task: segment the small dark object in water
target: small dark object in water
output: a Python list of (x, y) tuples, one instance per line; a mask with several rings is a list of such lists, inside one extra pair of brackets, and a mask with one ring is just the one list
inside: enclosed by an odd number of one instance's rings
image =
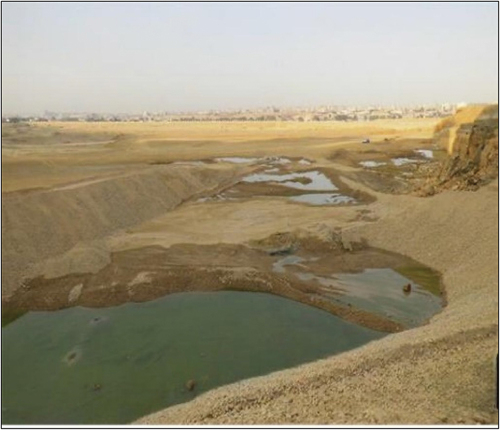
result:
[(185, 386), (188, 391), (193, 391), (196, 385), (196, 381), (192, 379), (187, 381)]
[(294, 249), (290, 247), (290, 248), (281, 249), (277, 250), (269, 251), (269, 255), (272, 256), (286, 256), (292, 254), (294, 251)]
[(101, 315), (102, 316), (97, 316), (90, 319), (89, 324), (93, 326), (96, 326), (101, 324), (107, 321), (109, 317), (105, 316)]
[(70, 366), (72, 365), (80, 358), (81, 354), (81, 353), (78, 347), (74, 348), (74, 349), (67, 353), (63, 360), (66, 364)]
[(98, 391), (102, 388), (101, 384), (97, 383), (96, 382), (93, 386), (93, 391)]
[(403, 287), (403, 291), (406, 293), (410, 293), (411, 291), (411, 285), (410, 283), (408, 284)]
[(100, 316), (96, 316), (98, 317), (95, 317), (90, 320), (90, 324), (92, 325), (96, 325), (100, 323), (104, 320), (104, 318)]

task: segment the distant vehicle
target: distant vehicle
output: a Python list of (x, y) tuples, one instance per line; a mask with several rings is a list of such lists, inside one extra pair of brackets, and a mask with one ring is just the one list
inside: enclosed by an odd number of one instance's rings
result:
[(367, 144), (370, 143), (370, 139), (366, 138), (368, 139), (364, 139), (362, 142), (363, 144)]

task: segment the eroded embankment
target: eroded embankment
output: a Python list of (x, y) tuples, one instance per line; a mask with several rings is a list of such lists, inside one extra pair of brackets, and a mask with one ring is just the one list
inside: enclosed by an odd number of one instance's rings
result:
[(117, 231), (140, 223), (173, 209), (184, 201), (203, 192), (225, 186), (232, 181), (236, 174), (234, 169), (220, 168), (204, 168), (177, 166), (155, 166), (125, 175), (61, 187), (47, 191), (13, 192), (2, 197), (2, 298), (8, 297), (26, 279), (33, 277), (35, 264), (68, 251), (81, 242), (90, 241), (102, 238)]
[(431, 175), (423, 186), (417, 191), (417, 195), (431, 195), (447, 189), (458, 190), (476, 190), (481, 186), (486, 184), (498, 177), (498, 105), (490, 105), (465, 108), (454, 116), (444, 120), (436, 127), (435, 142), (447, 149), (449, 157)]

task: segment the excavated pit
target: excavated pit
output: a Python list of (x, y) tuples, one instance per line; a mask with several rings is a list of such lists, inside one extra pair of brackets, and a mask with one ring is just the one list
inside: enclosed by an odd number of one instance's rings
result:
[[(404, 256), (368, 246), (365, 242), (350, 242), (340, 231), (331, 231), (319, 236), (301, 230), (283, 232), (237, 244), (175, 244), (168, 247), (144, 246), (115, 251), (106, 248), (101, 239), (114, 234), (127, 234), (127, 229), (176, 209), (185, 202), (202, 206), (214, 201), (235, 205), (251, 198), (286, 199), (291, 204), (342, 206), (366, 204), (376, 199), (371, 195), (348, 187), (333, 168), (311, 167), (312, 161), (282, 157), (254, 158), (227, 157), (214, 160), (196, 160), (151, 167), (134, 173), (65, 184), (52, 189), (10, 193), (3, 201), (4, 240), (2, 244), (5, 281), (2, 300), (3, 345), (10, 351), (6, 361), (10, 374), (3, 386), (5, 397), (5, 422), (20, 424), (125, 423), (156, 410), (182, 402), (215, 387), (343, 352), (388, 334), (423, 324), (446, 303), (439, 274)], [(249, 355), (245, 348), (256, 351), (250, 367), (241, 365)], [(31, 398), (29, 414), (20, 404), (19, 398)], [(50, 383), (55, 374), (62, 382), (55, 390)], [(355, 221), (372, 221), (361, 212)], [(141, 402), (137, 402), (137, 390), (145, 393)], [(204, 342), (214, 332), (225, 334)], [(53, 392), (49, 399), (41, 395), (42, 391)], [(37, 378), (26, 378), (36, 368)], [(35, 367), (33, 357), (43, 357)], [(25, 381), (36, 380), (36, 387)]]

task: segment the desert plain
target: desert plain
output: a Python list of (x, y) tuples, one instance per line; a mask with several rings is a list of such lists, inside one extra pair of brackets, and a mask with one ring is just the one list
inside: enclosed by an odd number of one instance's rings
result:
[[(498, 350), (498, 178), (471, 189), (436, 188), (432, 193), (418, 193), (451, 157), (449, 145), (436, 138), (437, 118), (351, 122), (160, 122), (108, 123), (62, 122), (2, 124), (2, 316), (11, 321), (28, 311), (51, 311), (75, 306), (102, 307), (152, 300), (177, 292), (230, 290), (264, 292), (286, 297), (326, 311), (364, 327), (389, 333), (382, 338), (342, 354), (210, 390), (189, 401), (138, 419), (137, 424), (497, 424), (495, 356)], [(418, 268), (430, 268), (434, 276), (429, 288), (441, 300), (442, 308), (431, 317), (412, 325), (357, 306), (342, 306), (327, 299), (318, 279), (295, 276), (304, 267), (317, 276), (340, 272), (356, 273), (365, 269), (391, 267), (418, 283)], [(473, 122), (483, 108), (462, 119), (462, 123)], [(284, 272), (282, 259), (293, 255)]]

